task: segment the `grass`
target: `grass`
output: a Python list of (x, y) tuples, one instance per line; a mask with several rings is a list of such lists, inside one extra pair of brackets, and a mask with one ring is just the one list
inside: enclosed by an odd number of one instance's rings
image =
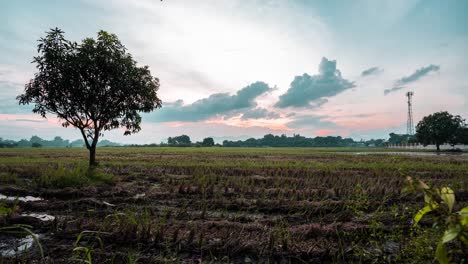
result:
[[(99, 169), (89, 171), (82, 162), (86, 161), (88, 153), (85, 149), (0, 149), (0, 170), (21, 182), (21, 194), (44, 195), (45, 201), (18, 206), (31, 211), (44, 211), (57, 217), (57, 221), (35, 227), (41, 232), (47, 233), (46, 249), (55, 254), (52, 258), (66, 262), (73, 256), (74, 240), (84, 229), (106, 233), (101, 237), (105, 249), (83, 241), (83, 247), (87, 247), (94, 263), (136, 261), (140, 263), (195, 261), (243, 263), (247, 257), (254, 261), (328, 262), (403, 263), (432, 260), (436, 230), (421, 231), (411, 227), (412, 216), (421, 206), (422, 196), (409, 196), (401, 192), (406, 176), (417, 177), (432, 185), (449, 186), (457, 192), (457, 205), (465, 207), (468, 203), (466, 193), (468, 185), (468, 157), (463, 155), (431, 156), (414, 156), (389, 154), (355, 155), (350, 152), (368, 151), (368, 149), (281, 148), (98, 148)], [(388, 243), (397, 245), (389, 252)], [(380, 152), (389, 151), (385, 149), (371, 149)], [(86, 259), (88, 252), (80, 251)], [(17, 185), (12, 179), (9, 184)]]
[(19, 184), (20, 181), (17, 174), (16, 173), (0, 172), (0, 183), (5, 184)]
[(88, 166), (80, 164), (75, 167), (68, 168), (60, 164), (57, 166), (50, 166), (42, 172), (40, 176), (33, 179), (34, 185), (38, 187), (49, 188), (81, 187), (83, 186), (92, 185), (109, 184), (113, 183), (114, 176), (112, 174), (104, 172), (102, 169), (96, 168), (88, 168)]

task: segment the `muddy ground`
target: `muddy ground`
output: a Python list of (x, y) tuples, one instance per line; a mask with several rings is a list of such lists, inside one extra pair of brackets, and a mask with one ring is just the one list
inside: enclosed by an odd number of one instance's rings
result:
[(353, 262), (376, 263), (407, 263), (432, 260), (439, 230), (432, 230), (430, 218), (421, 223), (422, 228), (413, 228), (411, 223), (413, 214), (424, 205), (422, 195), (402, 193), (405, 177), (409, 175), (439, 186), (448, 185), (456, 190), (457, 208), (468, 205), (468, 156), (416, 157), (392, 155), (361, 155), (316, 153), (311, 150), (286, 151), (212, 150), (127, 149), (101, 149), (98, 157), (101, 170), (114, 175), (113, 183), (61, 188), (36, 186), (34, 181), (45, 169), (62, 164), (70, 169), (86, 158), (86, 151), (0, 151), (2, 173), (18, 176), (17, 183), (2, 183), (0, 187), (0, 201), (14, 212), (0, 216), (0, 226), (29, 225), (32, 232), (38, 236), (44, 255), (42, 259), (38, 245), (26, 234), (0, 234), (1, 263), (73, 263), (91, 259), (92, 263), (195, 263), (205, 262), (224, 263), (345, 263)]

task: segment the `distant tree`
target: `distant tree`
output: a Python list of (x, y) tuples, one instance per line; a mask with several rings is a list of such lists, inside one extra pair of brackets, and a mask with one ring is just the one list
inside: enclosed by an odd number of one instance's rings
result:
[(57, 136), (50, 142), (49, 146), (56, 147), (64, 147), (68, 145), (69, 144), (68, 140), (65, 140), (60, 137), (61, 136)]
[(390, 133), (388, 143), (393, 144), (404, 144), (409, 143), (414, 141), (414, 136), (413, 136), (406, 134), (402, 134)]
[(33, 142), (31, 145), (31, 147), (35, 148), (39, 148), (43, 146), (41, 144), (37, 142)]
[[(249, 138), (244, 141), (239, 140), (237, 141), (233, 141), (223, 140), (223, 146), (228, 147), (341, 147), (352, 146), (356, 144), (353, 139), (349, 138), (343, 138), (340, 136), (335, 137), (331, 136), (323, 137), (307, 138), (298, 134), (294, 134), (292, 137), (288, 137), (285, 135), (277, 136), (270, 134), (266, 134), (263, 138), (257, 139), (253, 138)], [(379, 142), (383, 142), (383, 140), (373, 140)]]
[(202, 146), (209, 147), (213, 146), (215, 145), (214, 140), (213, 138), (209, 137), (208, 138), (204, 138), (202, 144)]
[(189, 136), (185, 135), (180, 135), (182, 136), (170, 137), (168, 139), (168, 144), (174, 146), (189, 146), (191, 145), (191, 141)]
[(99, 146), (109, 147), (114, 146), (121, 146), (119, 145), (121, 144), (117, 143), (107, 140), (103, 140), (99, 142), (98, 145)]
[(64, 32), (57, 28), (47, 32), (46, 37), (39, 40), (38, 49), (39, 54), (33, 60), (38, 70), (34, 77), (25, 87), (24, 94), (17, 97), (20, 104), (35, 104), (33, 111), (45, 118), (47, 114), (54, 114), (61, 120), (64, 127), (73, 126), (79, 129), (90, 154), (89, 165), (96, 165), (96, 147), (102, 132), (121, 127), (125, 128), (124, 136), (140, 131), (141, 117), (138, 112), (149, 112), (156, 108), (161, 107), (161, 101), (157, 96), (159, 85), (159, 80), (152, 76), (147, 66), (139, 67), (131, 55), (115, 35), (102, 31), (98, 32), (97, 39), (85, 38), (80, 45), (65, 39)]
[(34, 136), (31, 137), (29, 141), (32, 143), (42, 143), (44, 140), (43, 139), (39, 137), (34, 135)]
[(458, 134), (464, 126), (464, 120), (458, 115), (454, 116), (445, 111), (446, 112), (438, 112), (425, 117), (417, 124), (416, 131), (416, 140), (424, 145), (435, 144), (438, 152), (440, 150), (440, 145), (445, 143), (449, 143), (453, 145), (457, 143), (458, 139)]

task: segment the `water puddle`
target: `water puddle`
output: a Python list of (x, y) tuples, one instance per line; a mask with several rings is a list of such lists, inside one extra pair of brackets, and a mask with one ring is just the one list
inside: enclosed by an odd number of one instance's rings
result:
[(147, 195), (144, 193), (139, 193), (141, 194), (137, 194), (132, 198), (136, 199), (139, 199), (144, 197)]
[(39, 201), (43, 200), (43, 198), (31, 196), (8, 196), (1, 194), (0, 195), (0, 200), (14, 201), (16, 200), (24, 202), (30, 202)]
[(111, 207), (115, 207), (115, 205), (107, 202), (105, 201), (102, 202), (102, 203), (107, 206)]
[(34, 239), (32, 235), (28, 235), (28, 236), (21, 238), (12, 238), (3, 239), (1, 240), (5, 240), (0, 242), (0, 256), (7, 257), (11, 257), (22, 254), (24, 252), (30, 249), (34, 244)]
[[(468, 154), (468, 153), (456, 153), (444, 152), (440, 153), (434, 152), (425, 152), (419, 151), (421, 152), (413, 151), (415, 152), (407, 151), (396, 151), (382, 152), (364, 151), (362, 152), (348, 152), (347, 154), (358, 155), (399, 155), (420, 156), (467, 156)], [(340, 153), (346, 154), (346, 153), (347, 152), (342, 152)]]
[(33, 217), (45, 222), (47, 221), (51, 221), (55, 220), (55, 216), (49, 215), (50, 214), (40, 213), (25, 213), (21, 215), (24, 216), (26, 216)]

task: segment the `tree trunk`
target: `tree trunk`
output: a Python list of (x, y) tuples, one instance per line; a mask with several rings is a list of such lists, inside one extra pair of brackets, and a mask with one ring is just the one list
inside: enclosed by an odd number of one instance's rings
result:
[(95, 166), (97, 165), (96, 158), (96, 146), (94, 146), (92, 145), (89, 149), (90, 155), (89, 160), (89, 164), (90, 168), (91, 166)]
[(440, 144), (438, 143), (436, 143), (437, 152), (441, 151), (440, 150)]

